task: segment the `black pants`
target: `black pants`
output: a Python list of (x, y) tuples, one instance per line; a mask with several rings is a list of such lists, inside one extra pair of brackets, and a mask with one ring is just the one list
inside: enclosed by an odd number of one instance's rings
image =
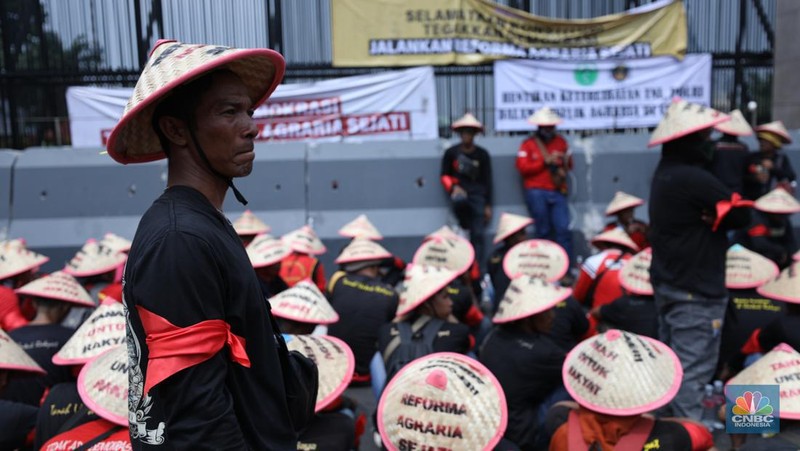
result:
[(485, 259), (485, 238), (486, 222), (484, 212), (486, 204), (486, 200), (484, 196), (479, 194), (468, 193), (467, 198), (462, 200), (455, 200), (452, 202), (453, 210), (460, 227), (469, 231), (470, 241), (474, 248), (476, 260), (483, 274)]

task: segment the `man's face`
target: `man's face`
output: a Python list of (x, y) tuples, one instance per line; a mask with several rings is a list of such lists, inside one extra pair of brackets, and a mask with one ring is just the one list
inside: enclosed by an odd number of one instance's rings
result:
[(770, 154), (775, 152), (776, 148), (776, 146), (769, 141), (764, 139), (759, 139), (759, 147), (760, 151), (766, 153)]
[(476, 132), (473, 128), (463, 128), (459, 129), (458, 133), (460, 137), (462, 143), (470, 147), (473, 143)]
[(252, 118), (252, 103), (246, 87), (239, 77), (229, 72), (223, 72), (215, 75), (210, 89), (203, 93), (195, 111), (196, 137), (206, 154), (212, 167), (225, 177), (244, 177), (251, 173), (255, 157), (254, 148), (254, 140), (257, 135), (258, 130)]

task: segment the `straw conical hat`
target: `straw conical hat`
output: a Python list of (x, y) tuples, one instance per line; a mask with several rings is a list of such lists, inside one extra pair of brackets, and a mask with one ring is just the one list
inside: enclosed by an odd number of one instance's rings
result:
[(776, 277), (779, 273), (779, 269), (777, 265), (769, 259), (738, 244), (730, 247), (726, 255), (726, 287), (730, 289), (748, 289), (755, 288)]
[(75, 277), (85, 277), (97, 275), (112, 271), (124, 264), (127, 258), (126, 254), (114, 251), (113, 249), (102, 244), (93, 239), (90, 239), (64, 268), (63, 271)]
[(355, 238), (344, 248), (339, 256), (334, 263), (341, 264), (352, 263), (366, 261), (377, 261), (393, 257), (391, 253), (377, 243), (365, 238)]
[(556, 243), (548, 240), (538, 239), (531, 239), (513, 246), (507, 253), (503, 260), (504, 271), (511, 280), (520, 275), (527, 275), (541, 277), (550, 282), (560, 280), (568, 270), (569, 264), (569, 259), (563, 248)]
[(318, 369), (318, 380), (319, 384), (315, 411), (318, 412), (332, 403), (345, 391), (352, 378), (355, 365), (355, 359), (352, 351), (346, 343), (337, 338), (330, 336), (300, 335), (284, 335), (289, 350), (299, 352), (308, 358), (314, 361)]
[(96, 304), (92, 297), (74, 277), (62, 271), (57, 271), (35, 280), (14, 291), (20, 294), (63, 301), (82, 306), (95, 307)]
[(113, 251), (118, 252), (128, 252), (132, 246), (132, 242), (123, 237), (110, 232), (105, 234), (103, 238), (100, 241), (101, 244), (112, 249)]
[(286, 234), (280, 239), (285, 241), (293, 251), (307, 254), (318, 255), (324, 254), (327, 249), (314, 231), (310, 226), (307, 225)]
[(527, 122), (532, 125), (543, 126), (555, 126), (561, 124), (564, 120), (548, 107), (543, 107), (535, 112), (534, 114), (527, 118)]
[(340, 228), (338, 232), (341, 236), (352, 238), (363, 238), (371, 240), (381, 240), (383, 237), (374, 225), (369, 220), (366, 215), (362, 214)]
[(498, 224), (495, 236), (493, 240), (493, 244), (499, 243), (508, 237), (520, 230), (523, 229), (534, 222), (531, 218), (519, 215), (504, 212), (501, 215)]
[(731, 119), (729, 121), (717, 124), (714, 128), (722, 133), (737, 136), (749, 136), (753, 134), (753, 130), (748, 122), (743, 115), (740, 110), (737, 109), (730, 112), (729, 115)]
[(768, 132), (778, 136), (785, 143), (791, 143), (792, 139), (788, 131), (782, 121), (779, 120), (768, 123), (760, 125), (756, 127), (756, 132)]
[(530, 276), (521, 276), (511, 281), (511, 282), (498, 306), (497, 312), (493, 318), (495, 324), (511, 322), (548, 310), (567, 298), (572, 294), (572, 289), (554, 285), (542, 279)]
[(450, 237), (436, 236), (422, 243), (413, 256), (412, 263), (417, 264), (442, 267), (455, 272), (457, 274), (461, 274), (470, 269), (475, 259), (475, 252), (471, 243), (463, 238), (457, 237)]
[(378, 428), (384, 444), (389, 450), (408, 449), (402, 447), (404, 443), (424, 443), (429, 449), (466, 450), (492, 450), (501, 439), (507, 427), (508, 417), (506, 399), (502, 388), (494, 375), (479, 362), (464, 355), (453, 353), (434, 353), (415, 360), (403, 367), (387, 385), (381, 396), (377, 410)]
[(757, 199), (754, 204), (754, 208), (760, 211), (768, 213), (785, 214), (792, 214), (800, 212), (800, 203), (790, 194), (785, 190), (781, 188), (776, 188)]
[(6, 332), (0, 329), (0, 370), (8, 370), (29, 372), (46, 374), (46, 371), (39, 366)]
[(800, 364), (800, 354), (789, 345), (785, 343), (781, 343), (728, 381), (726, 385), (779, 385), (780, 407), (779, 415), (780, 419), (800, 420), (800, 380), (796, 377), (798, 368)]
[(292, 252), (287, 244), (283, 241), (266, 234), (263, 234), (256, 237), (246, 248), (248, 256), (254, 268), (259, 268), (276, 264), (280, 262)]
[(0, 280), (10, 278), (36, 268), (49, 261), (48, 257), (36, 253), (27, 249), (23, 240), (19, 239), (4, 241), (0, 242)]
[(631, 259), (624, 263), (619, 273), (619, 278), (621, 286), (630, 293), (639, 295), (650, 296), (654, 294), (654, 290), (650, 280), (650, 267), (652, 259), (652, 252), (651, 248), (647, 248), (634, 255)]
[(449, 237), (453, 237), (460, 238), (460, 236), (452, 229), (449, 226), (445, 225), (435, 231), (429, 234), (425, 237), (425, 241), (437, 236)]
[(245, 210), (233, 223), (232, 225), (234, 229), (239, 236), (243, 236), (263, 234), (269, 233), (272, 229), (270, 227), (249, 210)]
[(466, 113), (466, 114), (454, 122), (451, 126), (452, 130), (457, 130), (461, 128), (473, 128), (478, 129), (482, 131), (484, 128), (483, 124), (473, 115), (470, 113)]
[(688, 102), (682, 99), (675, 98), (651, 137), (648, 147), (652, 147), (690, 134), (698, 131), (713, 127), (718, 124), (729, 120), (730, 117), (712, 108)]
[(400, 317), (410, 312), (444, 288), (458, 276), (458, 273), (445, 268), (414, 264), (409, 264), (406, 269), (404, 282), (398, 291), (399, 295), (399, 302), (396, 316)]
[(628, 208), (635, 207), (643, 205), (645, 201), (640, 198), (621, 191), (617, 191), (605, 211), (606, 216), (610, 216)]
[(126, 344), (122, 343), (107, 350), (86, 364), (81, 370), (77, 382), (79, 395), (87, 407), (99, 416), (118, 425), (128, 426), (128, 356)]
[(114, 346), (125, 343), (126, 337), (126, 325), (123, 305), (111, 298), (102, 302), (100, 306), (91, 314), (57, 353), (52, 358), (53, 363), (60, 365), (71, 365), (85, 363)]
[(326, 298), (315, 284), (306, 279), (299, 282), (290, 288), (269, 299), (272, 313), (278, 317), (305, 323), (318, 324), (331, 324), (338, 321), (339, 317)]
[(616, 227), (612, 229), (601, 233), (591, 239), (591, 244), (596, 246), (600, 243), (607, 243), (621, 245), (635, 252), (639, 251), (639, 247), (622, 228)]
[(683, 372), (679, 359), (669, 347), (656, 340), (629, 332), (614, 329), (580, 342), (567, 356), (563, 365), (562, 376), (567, 391), (581, 406), (596, 412), (617, 416), (630, 416), (652, 411), (670, 402), (675, 396), (681, 384)]
[(783, 270), (776, 278), (766, 283), (758, 288), (757, 292), (763, 296), (768, 298), (791, 303), (800, 303), (800, 261), (796, 261), (791, 265)]
[(251, 108), (255, 108), (267, 99), (284, 77), (285, 62), (281, 55), (269, 49), (236, 49), (224, 46), (187, 44), (169, 40), (160, 40), (156, 44), (127, 104), (122, 117), (111, 133), (108, 140), (108, 153), (115, 160), (123, 164), (144, 162), (166, 158), (159, 140), (153, 128), (152, 118), (157, 105), (177, 87), (203, 75), (224, 67), (238, 75), (248, 90), (252, 103)]

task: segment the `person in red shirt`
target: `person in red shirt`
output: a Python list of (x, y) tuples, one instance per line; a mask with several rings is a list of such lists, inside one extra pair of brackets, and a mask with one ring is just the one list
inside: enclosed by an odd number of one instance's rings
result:
[(572, 262), (574, 260), (571, 233), (569, 229), (569, 214), (567, 202), (568, 187), (567, 182), (568, 173), (573, 168), (573, 161), (568, 151), (568, 145), (565, 139), (556, 132), (556, 126), (563, 121), (555, 112), (546, 107), (539, 110), (527, 119), (530, 124), (538, 126), (537, 131), (522, 143), (517, 154), (516, 167), (522, 176), (526, 203), (531, 216), (536, 224), (534, 237), (554, 240), (565, 249)]
[(47, 262), (49, 258), (31, 251), (26, 248), (24, 240), (17, 239), (0, 242), (0, 329), (8, 332), (26, 325), (35, 312), (31, 305), (30, 316), (26, 317), (21, 306), (19, 298), (14, 290), (26, 284), (34, 279), (34, 275), (39, 266)]
[(644, 200), (621, 191), (617, 191), (614, 197), (608, 205), (605, 212), (606, 216), (616, 216), (616, 220), (611, 222), (606, 225), (603, 231), (608, 231), (620, 227), (627, 233), (639, 249), (644, 249), (650, 246), (647, 236), (648, 226), (646, 222), (639, 220), (634, 217), (634, 211), (636, 207), (644, 204)]

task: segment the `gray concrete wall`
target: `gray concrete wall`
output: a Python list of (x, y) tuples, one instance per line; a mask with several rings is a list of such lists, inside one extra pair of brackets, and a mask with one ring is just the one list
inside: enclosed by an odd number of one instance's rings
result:
[[(331, 250), (322, 259), (328, 271), (333, 270), (333, 259), (345, 242), (337, 233), (339, 227), (364, 212), (386, 237), (382, 244), (401, 257), (409, 260), (423, 236), (445, 224), (454, 224), (439, 179), (440, 158), (449, 143), (439, 140), (418, 142), (322, 143), (257, 144), (257, 156), (252, 175), (235, 182), (250, 202), (248, 208), (273, 227), (273, 235), (280, 235), (307, 223), (312, 224)], [(26, 237), (29, 246), (52, 258), (45, 270), (59, 269), (89, 237), (99, 237), (110, 231), (132, 239), (140, 216), (166, 186), (166, 165), (163, 161), (137, 165), (120, 166), (96, 149), (42, 148), (22, 152), (0, 151), (0, 238)], [(569, 140), (575, 158), (570, 205), (577, 254), (586, 255), (591, 252), (584, 242), (606, 223), (602, 212), (616, 190), (623, 190), (647, 199), (652, 174), (659, 157), (659, 149), (647, 149), (645, 135), (613, 135)], [(521, 137), (481, 138), (477, 140), (492, 153), (495, 184), (495, 217), (489, 229), (492, 235), (501, 211), (526, 214), (519, 175), (513, 165)], [(227, 215), (233, 219), (245, 209), (229, 194), (224, 206)], [(796, 168), (800, 169), (800, 146), (795, 144), (787, 150)], [(637, 217), (647, 220), (647, 207), (638, 208)], [(752, 149), (756, 141), (748, 141)]]
[(800, 2), (783, 0), (777, 2), (777, 8), (775, 32), (774, 71), (773, 85), (772, 108), (773, 118), (783, 120), (787, 127), (793, 129), (800, 127), (800, 91), (797, 84), (797, 75), (800, 71), (800, 48), (797, 44), (798, 33), (797, 28), (800, 23)]

